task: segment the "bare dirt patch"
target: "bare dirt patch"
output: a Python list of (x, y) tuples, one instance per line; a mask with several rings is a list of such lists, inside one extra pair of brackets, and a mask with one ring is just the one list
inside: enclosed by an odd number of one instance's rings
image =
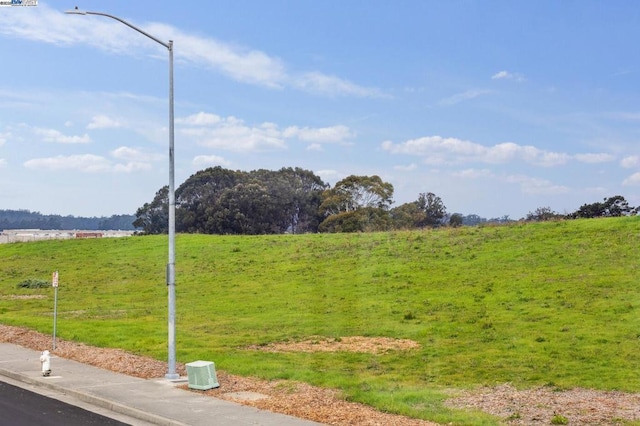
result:
[(484, 388), (466, 393), (447, 401), (448, 406), (456, 408), (472, 408), (490, 413), (507, 420), (509, 425), (550, 425), (555, 416), (557, 425), (565, 418), (568, 425), (622, 425), (627, 421), (640, 420), (640, 394), (635, 394), (612, 391), (601, 391), (585, 389), (576, 389), (557, 391), (549, 387), (543, 387), (534, 389), (518, 390), (507, 383), (496, 387)]
[(407, 339), (396, 339), (384, 337), (372, 337), (354, 336), (339, 338), (329, 338), (318, 336), (314, 336), (301, 341), (284, 342), (250, 346), (249, 349), (270, 352), (350, 352), (378, 354), (383, 354), (392, 351), (401, 351), (421, 348), (417, 342)]
[[(570, 424), (589, 425), (620, 425), (628, 421), (640, 420), (640, 394), (579, 389), (557, 391), (549, 387), (526, 390), (518, 390), (508, 384), (456, 394), (446, 404), (453, 408), (480, 410), (502, 418), (508, 425), (550, 425), (554, 416), (563, 416)], [(267, 410), (332, 425), (360, 425), (427, 426), (435, 423), (380, 412), (364, 405), (345, 401), (339, 391), (319, 388), (291, 381), (267, 381), (237, 376), (217, 370), (219, 388), (204, 391), (194, 391), (218, 398), (229, 400)], [(128, 375), (147, 379), (164, 377), (167, 370), (166, 362), (136, 355), (117, 349), (100, 348), (58, 339), (54, 355)], [(403, 341), (401, 349), (397, 347), (398, 341), (377, 341), (370, 338), (361, 341), (357, 338), (325, 339), (321, 338), (298, 342), (275, 344), (270, 349), (305, 350), (322, 348), (334, 350), (403, 350), (412, 349), (415, 342)], [(0, 341), (15, 344), (38, 351), (51, 347), (51, 336), (39, 333), (23, 328), (0, 325)], [(181, 375), (186, 375), (185, 366), (179, 363), (176, 368)], [(249, 394), (265, 396), (260, 398), (246, 398)]]

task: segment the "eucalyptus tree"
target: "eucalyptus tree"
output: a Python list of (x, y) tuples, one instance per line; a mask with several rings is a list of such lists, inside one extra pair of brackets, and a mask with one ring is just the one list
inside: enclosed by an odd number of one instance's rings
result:
[(324, 219), (318, 230), (325, 232), (348, 232), (386, 230), (390, 227), (389, 209), (391, 204), (394, 190), (392, 184), (385, 182), (378, 176), (361, 176), (351, 175), (340, 181), (332, 188), (325, 190), (322, 194), (322, 201), (319, 210)]

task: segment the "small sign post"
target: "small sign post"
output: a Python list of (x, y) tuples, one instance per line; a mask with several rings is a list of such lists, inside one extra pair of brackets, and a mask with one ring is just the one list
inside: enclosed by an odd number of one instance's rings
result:
[(52, 346), (54, 351), (56, 348), (56, 335), (57, 313), (57, 304), (58, 286), (59, 276), (58, 271), (54, 271), (52, 275), (52, 285), (54, 289), (54, 309), (53, 332), (53, 344)]

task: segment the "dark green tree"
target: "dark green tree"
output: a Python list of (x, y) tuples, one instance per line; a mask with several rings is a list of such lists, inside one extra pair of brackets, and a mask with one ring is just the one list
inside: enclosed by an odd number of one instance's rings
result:
[(603, 202), (597, 202), (583, 205), (576, 211), (568, 215), (569, 218), (587, 218), (610, 217), (614, 217), (630, 215), (634, 214), (634, 207), (630, 206), (624, 197), (620, 195), (607, 198), (603, 198)]
[(604, 209), (605, 207), (604, 215), (607, 217), (617, 217), (630, 215), (634, 209), (627, 201), (622, 195), (617, 195), (604, 200)]
[(394, 227), (398, 229), (405, 229), (431, 227), (436, 227), (442, 224), (447, 214), (445, 205), (440, 198), (433, 193), (429, 192), (419, 194), (418, 200), (400, 206), (392, 209), (391, 214), (393, 221)]
[(256, 181), (245, 183), (241, 183), (232, 188), (224, 190), (215, 208), (211, 210), (207, 216), (206, 233), (225, 234), (241, 234), (245, 235), (272, 234), (281, 232), (282, 226), (273, 219), (278, 216), (277, 205), (273, 203), (268, 189)]
[(419, 222), (423, 220), (424, 216), (424, 212), (419, 209), (418, 204), (415, 202), (405, 203), (390, 210), (390, 214), (394, 229), (413, 229), (417, 227)]
[(259, 170), (251, 172), (250, 176), (267, 187), (274, 207), (274, 214), (273, 221), (277, 223), (282, 232), (300, 233), (309, 232), (316, 232), (321, 218), (318, 212), (322, 193), (328, 186), (317, 176), (313, 172), (299, 168), (292, 168), (288, 167), (277, 171)]
[(436, 227), (442, 224), (442, 222), (447, 213), (446, 208), (441, 198), (431, 192), (419, 194), (419, 198), (416, 202), (419, 210), (424, 213), (423, 219), (418, 222), (417, 227)]
[(207, 223), (209, 215), (214, 211), (221, 195), (224, 191), (235, 186), (239, 183), (247, 180), (246, 173), (227, 169), (218, 166), (200, 171), (188, 178), (176, 191), (176, 227), (178, 232), (207, 233)]
[(459, 213), (455, 213), (450, 216), (449, 221), (449, 226), (454, 227), (458, 227), (462, 226), (463, 222), (463, 215)]
[(147, 234), (159, 234), (168, 232), (168, 186), (163, 186), (156, 194), (152, 202), (150, 203), (146, 203), (136, 211), (136, 219), (132, 224), (137, 228), (142, 229), (143, 232)]
[(388, 211), (379, 208), (371, 207), (365, 207), (346, 212), (342, 212), (329, 216), (319, 225), (319, 232), (326, 232), (337, 233), (342, 232), (346, 233), (357, 232), (368, 232), (385, 231), (391, 229), (392, 221)]
[[(317, 232), (321, 217), (318, 211), (321, 200), (321, 193), (327, 187), (320, 178), (309, 171), (298, 168), (284, 168), (278, 171), (260, 170), (249, 172), (228, 170), (221, 167), (214, 167), (197, 172), (185, 181), (176, 191), (176, 228), (177, 232), (234, 234), (243, 233), (253, 234), (295, 232)], [(144, 226), (145, 232), (150, 233), (166, 232), (166, 197), (166, 192), (156, 194), (153, 203), (148, 203), (138, 209), (136, 223)]]

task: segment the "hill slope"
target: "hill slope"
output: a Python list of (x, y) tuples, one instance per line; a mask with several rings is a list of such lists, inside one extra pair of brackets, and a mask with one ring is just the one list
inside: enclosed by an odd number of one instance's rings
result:
[[(624, 218), (371, 234), (234, 237), (179, 234), (177, 241), (178, 360), (212, 359), (222, 369), (237, 374), (298, 380), (343, 390), (347, 397), (382, 409), (438, 421), (451, 421), (459, 415), (441, 405), (447, 389), (507, 383), (523, 388), (543, 385), (636, 391), (640, 390), (640, 365), (638, 265), (640, 258), (640, 219)], [(166, 236), (110, 240), (58, 241), (0, 246), (0, 289), (2, 322), (51, 332), (52, 290), (17, 289), (16, 284), (30, 278), (49, 279), (52, 270), (60, 270), (58, 333), (62, 337), (101, 346), (117, 347), (162, 359), (166, 357), (166, 290), (164, 275)], [(275, 344), (332, 339), (338, 341), (350, 336), (388, 337), (416, 342), (419, 348), (382, 352), (266, 351)]]

